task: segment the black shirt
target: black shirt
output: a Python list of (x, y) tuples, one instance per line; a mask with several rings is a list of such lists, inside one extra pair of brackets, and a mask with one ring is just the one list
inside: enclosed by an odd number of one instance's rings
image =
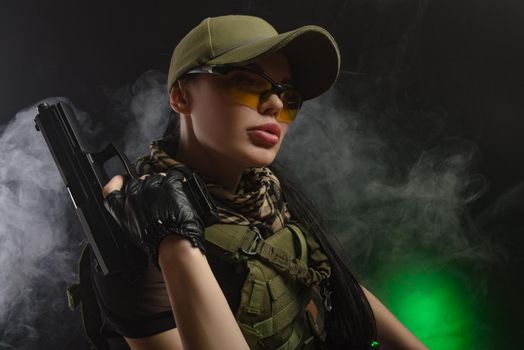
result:
[[(91, 275), (93, 283), (93, 288), (98, 301), (102, 320), (101, 333), (108, 338), (124, 336), (130, 338), (139, 338), (153, 335), (176, 327), (165, 285), (161, 274), (156, 267), (150, 264), (143, 275), (133, 280), (122, 275), (103, 276), (97, 267), (97, 261), (92, 254), (91, 269)], [(208, 253), (206, 257), (214, 275), (225, 296), (234, 315), (240, 305), (240, 292), (247, 275), (247, 270), (238, 264), (221, 260)]]

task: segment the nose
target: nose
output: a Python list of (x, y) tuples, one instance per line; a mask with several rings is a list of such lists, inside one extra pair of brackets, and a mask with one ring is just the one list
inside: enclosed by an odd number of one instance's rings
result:
[(283, 108), (283, 103), (276, 93), (271, 93), (267, 98), (260, 103), (259, 108), (259, 113), (263, 115), (270, 115), (276, 117), (277, 117)]

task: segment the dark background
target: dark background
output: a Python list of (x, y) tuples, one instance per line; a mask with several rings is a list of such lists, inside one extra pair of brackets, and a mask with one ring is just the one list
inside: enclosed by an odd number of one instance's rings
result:
[[(416, 138), (423, 123), (418, 116), (425, 110), (440, 111), (445, 117), (430, 138), (420, 140), (421, 149), (438, 143), (441, 138), (458, 137), (473, 141), (479, 147), (470, 171), (484, 174), (489, 184), (488, 192), (470, 204), (471, 216), (484, 216), (482, 229), (508, 251), (506, 261), (497, 263), (488, 281), (490, 298), (498, 307), (495, 324), (506, 334), (503, 346), (518, 346), (517, 337), (524, 322), (520, 297), (522, 290), (522, 236), (523, 219), (522, 192), (518, 186), (524, 178), (522, 151), (524, 144), (524, 29), (524, 2), (505, 0), (388, 0), (318, 1), (305, 0), (280, 2), (262, 1), (193, 2), (185, 1), (118, 2), (74, 1), (1, 1), (0, 8), (0, 122), (3, 126), (20, 110), (47, 96), (67, 96), (76, 106), (103, 121), (111, 121), (109, 101), (103, 90), (131, 83), (146, 70), (156, 69), (166, 72), (172, 49), (184, 34), (206, 17), (235, 13), (262, 16), (282, 32), (307, 24), (317, 24), (330, 30), (341, 48), (343, 77), (350, 77), (347, 90), (352, 93), (351, 108), (360, 109), (372, 104), (379, 124), (390, 115), (406, 135)], [(499, 199), (509, 194), (512, 199), (505, 208), (489, 215)]]

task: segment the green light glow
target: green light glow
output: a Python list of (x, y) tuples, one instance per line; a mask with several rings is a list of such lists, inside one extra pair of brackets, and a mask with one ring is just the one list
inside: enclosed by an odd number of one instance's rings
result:
[[(428, 267), (426, 259), (421, 259), (394, 266), (390, 265), (387, 271), (381, 271), (379, 279), (381, 285), (376, 291), (377, 295), (394, 315), (431, 350), (476, 349), (486, 347), (486, 335), (481, 334), (480, 329), (482, 325), (481, 311), (476, 299), (472, 297), (466, 285), (466, 280), (457, 268), (448, 267), (437, 269)], [(479, 348), (474, 344), (483, 344)]]

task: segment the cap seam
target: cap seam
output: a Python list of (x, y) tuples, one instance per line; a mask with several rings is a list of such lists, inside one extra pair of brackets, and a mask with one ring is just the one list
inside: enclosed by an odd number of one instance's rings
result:
[(210, 22), (211, 18), (208, 17), (207, 24), (207, 26), (209, 41), (210, 48), (212, 55), (213, 58), (215, 55), (213, 48), (212, 39), (211, 35)]
[(238, 43), (233, 46), (230, 47), (225, 49), (217, 55), (214, 55), (213, 58), (224, 55), (230, 51), (237, 49), (248, 44), (251, 44), (259, 41), (264, 39), (271, 38), (271, 37), (262, 36), (255, 39), (249, 39), (239, 44)]

